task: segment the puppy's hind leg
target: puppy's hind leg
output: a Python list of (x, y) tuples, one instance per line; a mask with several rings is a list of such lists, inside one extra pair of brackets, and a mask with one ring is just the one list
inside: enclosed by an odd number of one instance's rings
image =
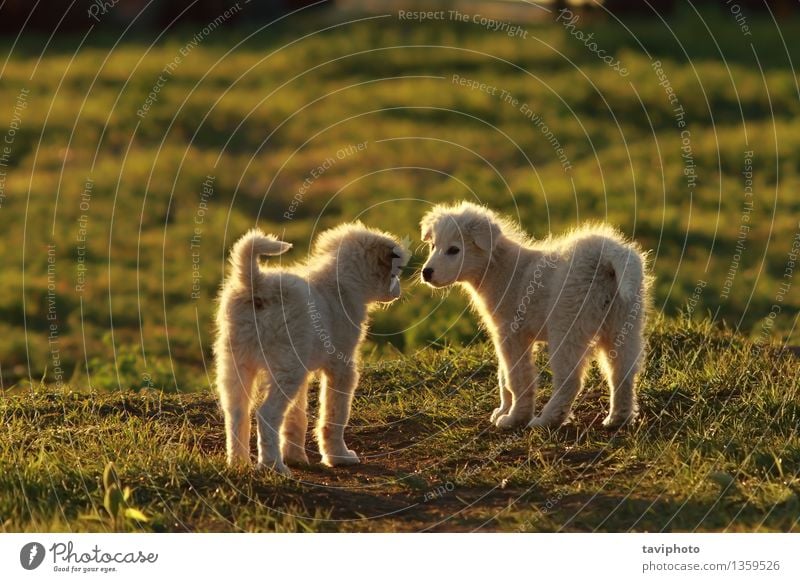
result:
[(304, 382), (298, 392), (287, 413), (281, 432), (281, 450), (284, 463), (306, 465), (310, 463), (305, 448), (305, 442), (308, 424), (307, 411), (307, 397), (308, 383)]
[(610, 412), (603, 422), (604, 426), (612, 428), (628, 424), (635, 420), (638, 412), (635, 389), (635, 381), (643, 361), (644, 341), (638, 326), (634, 326), (627, 336), (601, 342), (601, 361), (610, 389)]
[(217, 374), (216, 385), (225, 419), (227, 460), (229, 465), (241, 462), (250, 464), (249, 447), (251, 425), (251, 397), (255, 372), (252, 368), (244, 366), (237, 366), (231, 353), (224, 349), (217, 353)]
[(272, 370), (269, 376), (266, 397), (257, 412), (258, 443), (259, 455), (259, 466), (273, 470), (285, 476), (290, 476), (291, 472), (283, 462), (281, 454), (279, 437), (287, 410), (305, 381), (306, 373), (282, 372)]
[(347, 465), (356, 464), (360, 462), (358, 455), (352, 450), (348, 449), (344, 440), (344, 430), (349, 420), (350, 409), (354, 391), (358, 381), (358, 373), (350, 364), (342, 363), (335, 368), (324, 372), (321, 384), (320, 414), (317, 429), (317, 437), (322, 457), (322, 463), (328, 466)]

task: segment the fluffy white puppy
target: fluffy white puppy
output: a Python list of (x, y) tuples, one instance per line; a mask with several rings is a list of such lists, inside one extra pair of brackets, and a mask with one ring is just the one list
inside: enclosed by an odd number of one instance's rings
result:
[[(610, 410), (603, 425), (618, 426), (633, 420), (637, 413), (635, 381), (642, 364), (645, 345), (643, 334), (647, 309), (649, 283), (644, 255), (636, 244), (627, 241), (608, 225), (590, 225), (558, 238), (532, 241), (513, 224), (483, 207), (466, 202), (455, 206), (437, 206), (421, 220), (422, 239), (430, 244), (430, 255), (422, 271), (423, 281), (436, 288), (458, 283), (466, 289), (497, 349), (500, 404), (490, 418), (498, 427), (507, 428), (523, 425), (557, 427), (567, 420), (581, 385), (588, 358), (596, 348), (610, 388)], [(534, 417), (537, 372), (532, 361), (532, 348), (536, 342), (548, 342), (554, 394), (538, 416)]]
[(406, 248), (391, 235), (356, 224), (342, 225), (319, 235), (309, 261), (291, 268), (261, 268), (257, 262), (260, 255), (281, 255), (292, 246), (254, 228), (235, 243), (230, 258), (231, 274), (222, 288), (217, 316), (217, 336), (214, 348), (216, 364), (216, 385), (225, 418), (228, 463), (248, 462), (252, 410), (257, 407), (258, 465), (291, 475), (284, 462), (309, 463), (305, 450), (307, 391), (309, 373), (321, 371), (321, 394), (317, 438), (323, 463), (329, 466), (359, 463), (359, 457), (345, 445), (344, 431), (349, 419), (351, 401), (358, 381), (358, 348), (365, 335), (369, 308), (379, 302), (390, 302), (400, 296), (399, 272), (410, 256)]

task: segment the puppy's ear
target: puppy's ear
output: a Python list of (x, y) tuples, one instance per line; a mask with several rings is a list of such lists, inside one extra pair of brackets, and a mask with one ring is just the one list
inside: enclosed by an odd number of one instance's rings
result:
[(367, 260), (372, 265), (372, 269), (376, 276), (381, 279), (388, 277), (391, 273), (395, 264), (394, 262), (398, 256), (392, 246), (378, 243), (369, 246), (367, 253)]
[(380, 266), (384, 269), (389, 270), (392, 268), (392, 260), (398, 257), (394, 252), (392, 248), (387, 246), (382, 246), (377, 249), (377, 261)]
[(433, 228), (434, 218), (431, 213), (427, 213), (422, 219), (420, 223), (421, 235), (421, 239), (425, 242), (430, 242), (432, 239), (432, 234)]
[(482, 250), (488, 252), (492, 252), (501, 236), (501, 227), (491, 218), (487, 216), (482, 216), (470, 222), (466, 229), (475, 244)]

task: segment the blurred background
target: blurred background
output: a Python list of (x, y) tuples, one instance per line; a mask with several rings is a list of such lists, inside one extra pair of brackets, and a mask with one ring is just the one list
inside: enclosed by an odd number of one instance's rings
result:
[(410, 281), (424, 256), (416, 224), (432, 204), (469, 199), (513, 216), (537, 239), (559, 233), (586, 220), (608, 220), (652, 252), (656, 313), (671, 317), (709, 318), (761, 340), (797, 344), (798, 288), (794, 264), (800, 244), (800, 90), (794, 64), (800, 61), (798, 2), (745, 1), (469, 2), (142, 1), (6, 2), (0, 4), (0, 258), (4, 282), (0, 296), (0, 376), (3, 390), (43, 381), (95, 389), (208, 389), (214, 304), (230, 243), (255, 224), (296, 244), (286, 260), (301, 260), (320, 229), (354, 219), (409, 237), (417, 254), (406, 275), (404, 299), (375, 314), (366, 359), (467, 344), (485, 339), (459, 293), (435, 293)]

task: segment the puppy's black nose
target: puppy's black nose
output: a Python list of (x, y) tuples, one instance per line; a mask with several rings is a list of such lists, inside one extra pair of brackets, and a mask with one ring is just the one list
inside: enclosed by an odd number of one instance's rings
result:
[(433, 269), (429, 267), (423, 269), (422, 274), (423, 278), (426, 282), (430, 282), (433, 273)]

